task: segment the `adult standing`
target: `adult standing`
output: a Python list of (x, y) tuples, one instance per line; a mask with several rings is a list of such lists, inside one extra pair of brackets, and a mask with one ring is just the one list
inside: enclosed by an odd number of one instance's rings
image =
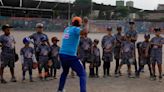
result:
[(63, 71), (61, 75), (60, 80), (58, 91), (59, 92), (63, 92), (64, 87), (68, 73), (69, 73), (69, 68), (72, 68), (77, 74), (80, 78), (80, 92), (86, 92), (86, 73), (84, 68), (80, 61), (77, 57), (77, 51), (80, 39), (80, 33), (85, 32), (87, 31), (85, 30), (81, 31), (80, 27), (82, 24), (82, 19), (79, 17), (74, 17), (72, 20), (72, 25), (66, 28), (64, 31), (63, 35), (61, 48), (59, 54), (62, 65)]

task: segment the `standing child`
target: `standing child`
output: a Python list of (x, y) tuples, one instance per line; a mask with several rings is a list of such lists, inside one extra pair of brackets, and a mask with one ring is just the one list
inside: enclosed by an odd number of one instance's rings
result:
[(104, 77), (108, 76), (112, 76), (110, 74), (110, 64), (113, 60), (113, 48), (115, 41), (114, 35), (113, 37), (112, 34), (112, 28), (110, 27), (107, 28), (108, 34), (109, 35), (105, 35), (103, 38), (101, 43), (103, 44), (101, 45), (103, 50), (103, 57), (102, 58), (104, 62), (103, 68), (104, 72)]
[(114, 56), (116, 63), (115, 70), (115, 74), (117, 74), (117, 71), (119, 66), (121, 55), (121, 50), (122, 36), (123, 38), (122, 33), (122, 27), (120, 26), (117, 27), (117, 32), (119, 33), (115, 34), (116, 43), (114, 49)]
[[(36, 52), (39, 57), (39, 72), (40, 78), (41, 80), (44, 76), (45, 80), (46, 80), (48, 76), (49, 69), (48, 68), (48, 63), (50, 56), (49, 58), (50, 52), (50, 48), (46, 43), (48, 38), (45, 36), (44, 35), (41, 39), (41, 45), (38, 46), (36, 50)], [(42, 70), (44, 67), (45, 73), (43, 77), (42, 75)]]
[(9, 25), (7, 24), (2, 26), (2, 30), (4, 34), (0, 36), (1, 50), (2, 48), (1, 56), (1, 60), (0, 71), (0, 75), (1, 83), (7, 83), (4, 78), (3, 76), (5, 67), (8, 66), (10, 68), (11, 76), (12, 76), (11, 78), (11, 82), (16, 82), (16, 79), (14, 74), (15, 60), (16, 62), (15, 55), (16, 55), (15, 52), (15, 43), (16, 43), (14, 38), (11, 34), (10, 32), (12, 27)]
[(156, 28), (154, 29), (155, 33), (155, 38), (154, 36), (151, 40), (151, 45), (152, 47), (151, 52), (151, 56), (150, 56), (152, 64), (153, 74), (153, 79), (156, 80), (156, 76), (155, 69), (156, 63), (158, 65), (159, 77), (160, 82), (162, 78), (162, 47), (164, 38), (160, 36), (161, 29), (160, 28)]
[(93, 43), (93, 45), (91, 49), (92, 58), (93, 58), (91, 63), (90, 66), (90, 77), (94, 77), (98, 78), (99, 76), (99, 72), (98, 68), (100, 67), (101, 63), (100, 54), (100, 50), (97, 46), (99, 42), (98, 38), (97, 40), (96, 38)]
[[(130, 21), (129, 24), (129, 30), (124, 34), (129, 35), (130, 35), (131, 39), (130, 37), (132, 43), (134, 44), (134, 47), (137, 41), (138, 37), (137, 29), (136, 31), (135, 28), (135, 22), (134, 21)], [(134, 48), (134, 52), (135, 58), (134, 56), (135, 59), (134, 64), (135, 70), (135, 74), (137, 74), (138, 67), (136, 57), (136, 52)]]
[(135, 58), (134, 53), (134, 51), (135, 47), (133, 43), (132, 44), (130, 37), (131, 39), (130, 35), (127, 34), (126, 36), (126, 40), (122, 42), (121, 47), (121, 62), (118, 69), (116, 76), (117, 78), (119, 76), (119, 72), (123, 64), (127, 64), (128, 68), (128, 77), (131, 78), (132, 78), (131, 73), (131, 64), (135, 63), (134, 62), (134, 56)]
[(82, 62), (85, 69), (86, 69), (86, 62), (89, 62), (91, 53), (91, 51), (92, 42), (91, 37), (90, 39), (87, 35), (89, 34), (86, 32), (85, 32), (81, 35), (80, 39), (79, 48), (79, 54), (78, 52), (81, 62)]
[(59, 40), (58, 39), (57, 37), (52, 37), (51, 42), (52, 40), (53, 45), (51, 47), (51, 59), (53, 64), (52, 64), (50, 72), (50, 76), (52, 77), (53, 76), (56, 80), (56, 73), (57, 69), (60, 69), (59, 54), (59, 52), (60, 48), (57, 44)]
[(27, 37), (23, 39), (23, 42), (25, 46), (21, 49), (20, 54), (21, 58), (22, 68), (23, 74), (22, 72), (23, 76), (22, 81), (26, 80), (25, 79), (26, 70), (27, 71), (29, 71), (30, 81), (31, 82), (33, 82), (32, 73), (33, 63), (36, 63), (37, 62), (35, 56), (34, 50), (31, 46), (30, 48), (30, 45), (29, 45), (31, 41), (30, 38)]
[(150, 74), (150, 78), (152, 78), (152, 74), (153, 76), (151, 68), (150, 55), (150, 49), (151, 51), (150, 43), (149, 38), (150, 40), (150, 34), (146, 34), (144, 35), (145, 41), (141, 42), (138, 42), (137, 45), (139, 57), (139, 70), (137, 72), (137, 77), (141, 76), (140, 75), (140, 73), (144, 67), (145, 64), (147, 64), (149, 69)]

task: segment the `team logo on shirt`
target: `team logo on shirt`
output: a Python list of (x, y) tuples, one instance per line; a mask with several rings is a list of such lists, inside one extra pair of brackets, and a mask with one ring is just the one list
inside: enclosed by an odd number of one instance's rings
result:
[(69, 33), (65, 33), (64, 35), (64, 39), (69, 39)]

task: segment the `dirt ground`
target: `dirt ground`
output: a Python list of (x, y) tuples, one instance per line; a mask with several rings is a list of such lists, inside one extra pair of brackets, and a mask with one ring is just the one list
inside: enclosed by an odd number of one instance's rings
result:
[[(137, 79), (129, 79), (127, 76), (126, 72), (127, 70), (125, 65), (122, 69), (123, 76), (119, 77), (120, 78), (115, 78), (114, 75), (115, 61), (113, 61), (111, 71), (112, 77), (107, 78), (103, 78), (102, 67), (100, 67), (100, 78), (88, 78), (87, 84), (87, 88), (88, 92), (164, 92), (164, 82), (154, 81), (149, 80), (149, 74), (148, 69), (149, 68), (145, 67), (145, 72), (141, 74), (141, 78)], [(60, 73), (62, 71), (58, 71), (58, 79), (51, 80), (47, 81), (40, 81), (37, 77), (37, 70), (34, 70), (33, 77), (34, 75), (34, 81), (36, 82), (31, 83), (27, 80), (26, 82), (22, 83), (21, 80), (22, 75), (21, 74), (21, 67), (20, 62), (17, 62), (16, 65), (15, 72), (18, 82), (14, 83), (9, 82), (6, 84), (0, 84), (0, 92), (56, 92), (58, 85)], [(74, 78), (68, 77), (68, 79), (65, 87), (66, 91), (67, 92), (79, 92), (79, 84), (78, 77)], [(22, 40), (22, 38), (27, 36), (33, 33), (34, 32), (22, 32), (18, 31), (16, 32), (12, 32), (17, 42), (16, 45), (18, 54), (19, 52), (21, 47), (23, 47)], [(101, 40), (102, 36), (106, 34), (94, 33), (89, 34), (89, 36), (93, 39), (97, 38), (97, 39)], [(51, 38), (52, 36), (56, 36), (60, 39), (61, 39), (62, 33), (46, 32), (47, 35)], [(8, 68), (6, 68), (5, 71), (4, 77), (8, 82), (10, 79), (10, 73)], [(139, 35), (139, 41), (143, 40), (143, 34)], [(87, 72), (88, 74), (88, 70), (87, 68)], [(27, 73), (27, 77), (28, 79), (28, 75)], [(164, 53), (164, 48), (163, 51)]]

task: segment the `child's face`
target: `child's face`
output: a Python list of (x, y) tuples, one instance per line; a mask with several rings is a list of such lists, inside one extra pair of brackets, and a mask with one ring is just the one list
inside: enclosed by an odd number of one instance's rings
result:
[(95, 42), (94, 41), (94, 46), (97, 46), (99, 44)]
[(4, 31), (5, 36), (6, 35), (10, 35), (10, 28), (6, 28)]
[(43, 28), (42, 27), (38, 27), (37, 29), (36, 27), (36, 31), (40, 33), (44, 32), (43, 31)]
[(26, 43), (25, 46), (28, 47), (29, 45), (29, 43)]
[(145, 41), (149, 41), (150, 38), (145, 38)]
[(123, 32), (122, 31), (120, 28), (118, 31), (117, 29), (118, 33), (119, 33)]
[(52, 40), (53, 45), (54, 44), (57, 44), (57, 41), (56, 40)]
[(42, 41), (42, 44), (46, 44), (46, 41)]
[(126, 37), (126, 40), (129, 41), (132, 39), (130, 37)]
[(158, 31), (154, 33), (156, 34), (154, 35), (159, 36), (160, 35), (160, 31)]
[(110, 34), (111, 36), (112, 32), (111, 30), (110, 30), (108, 30), (108, 34)]
[(133, 30), (134, 28), (134, 24), (130, 24), (130, 29)]

